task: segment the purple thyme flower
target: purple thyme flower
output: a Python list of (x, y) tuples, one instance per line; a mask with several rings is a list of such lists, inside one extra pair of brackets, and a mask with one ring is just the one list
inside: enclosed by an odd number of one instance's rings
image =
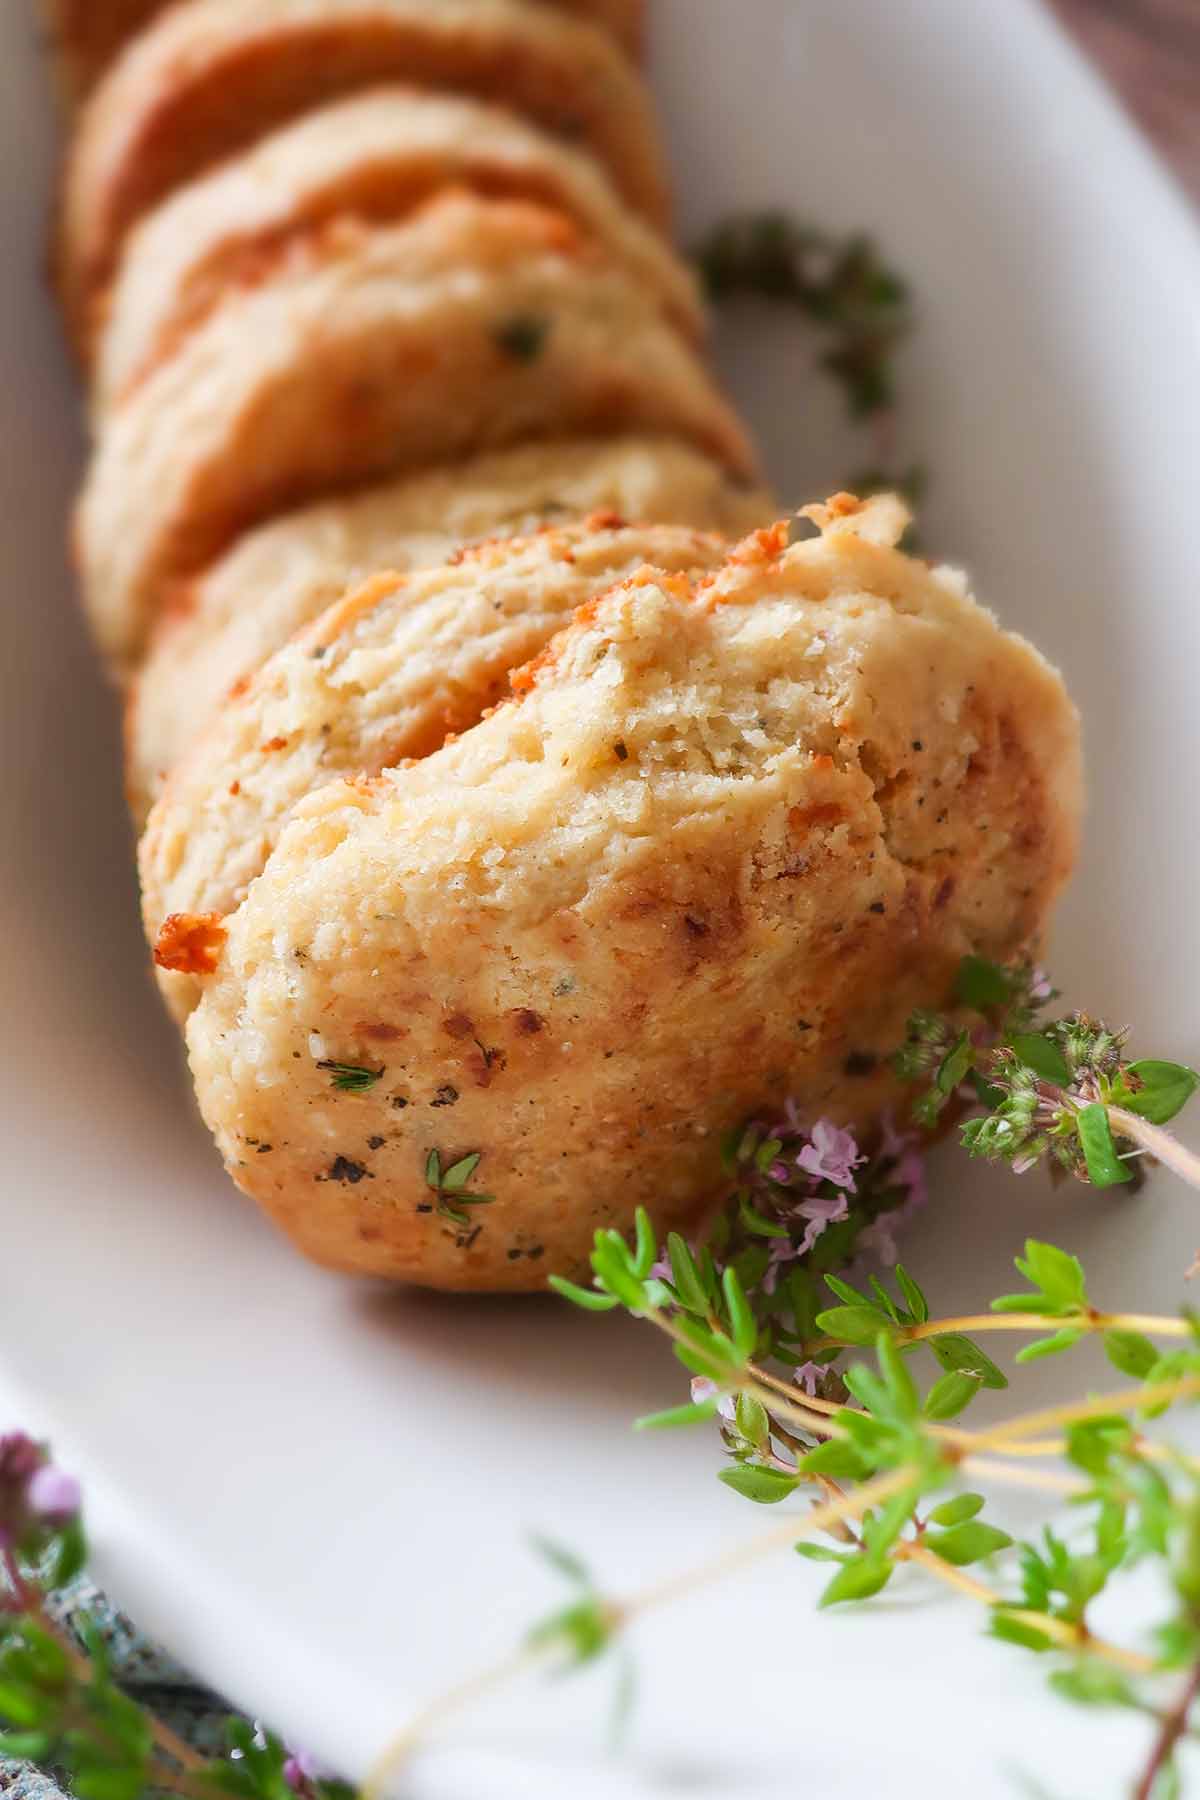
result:
[(797, 1157), (797, 1164), (815, 1179), (826, 1181), (845, 1192), (856, 1192), (853, 1169), (864, 1160), (852, 1133), (841, 1129), (828, 1120), (819, 1120), (812, 1128), (811, 1141), (802, 1148)]
[(846, 1219), (849, 1209), (845, 1191), (830, 1197), (813, 1196), (799, 1204), (796, 1210), (808, 1223), (798, 1251), (799, 1256), (807, 1255), (828, 1226)]
[(1052, 983), (1046, 971), (1041, 966), (1037, 966), (1031, 971), (1029, 993), (1030, 1000), (1036, 1003), (1041, 1003), (1049, 1000), (1053, 993)]
[(26, 1498), (29, 1508), (34, 1514), (52, 1524), (64, 1525), (74, 1518), (80, 1509), (81, 1499), (80, 1485), (75, 1478), (52, 1464), (44, 1464), (34, 1472), (27, 1486)]
[(810, 1360), (795, 1369), (793, 1373), (793, 1379), (802, 1390), (811, 1397), (815, 1395), (819, 1384), (826, 1371), (821, 1366)]
[(13, 1432), (0, 1436), (0, 1548), (10, 1548), (21, 1541), (30, 1528), (36, 1509), (31, 1509), (30, 1496), (31, 1485), (45, 1464), (45, 1453), (41, 1446), (22, 1432)]
[(321, 1770), (316, 1760), (307, 1750), (289, 1747), (282, 1773), (287, 1784), (296, 1792), (300, 1792), (313, 1783), (321, 1779)]
[(735, 1415), (735, 1401), (732, 1395), (721, 1392), (714, 1381), (705, 1377), (693, 1377), (691, 1384), (691, 1399), (694, 1404), (699, 1404), (718, 1396), (716, 1410), (718, 1416), (728, 1422), (733, 1422)]

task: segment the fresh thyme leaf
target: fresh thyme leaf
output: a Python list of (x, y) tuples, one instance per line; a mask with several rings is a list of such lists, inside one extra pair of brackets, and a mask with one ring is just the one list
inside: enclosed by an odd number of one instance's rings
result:
[(1050, 1038), (1042, 1034), (1032, 1033), (1022, 1033), (1014, 1036), (1009, 1040), (1010, 1046), (1021, 1061), (1043, 1079), (1064, 1087), (1071, 1081), (1071, 1070), (1060, 1046)]
[(1089, 1178), (1094, 1185), (1102, 1188), (1129, 1183), (1133, 1177), (1128, 1165), (1118, 1157), (1107, 1112), (1104, 1106), (1097, 1102), (1082, 1109), (1078, 1114), (1077, 1127)]
[(1003, 967), (976, 955), (969, 955), (961, 962), (956, 976), (955, 987), (956, 999), (982, 1014), (1006, 1005), (1012, 996), (1012, 982), (1008, 973)]
[(331, 1075), (331, 1086), (338, 1091), (348, 1093), (361, 1093), (369, 1090), (382, 1078), (385, 1068), (373, 1069), (369, 1067), (322, 1059), (316, 1066)]
[(1007, 1378), (986, 1353), (970, 1338), (960, 1333), (943, 1333), (926, 1340), (941, 1366), (948, 1371), (958, 1371), (977, 1376), (983, 1387), (996, 1390), (1008, 1388)]
[(771, 1468), (742, 1463), (719, 1470), (719, 1480), (739, 1494), (759, 1504), (776, 1504), (787, 1498), (799, 1485), (799, 1478)]
[(719, 224), (698, 247), (695, 257), (708, 293), (716, 303), (750, 295), (792, 307), (829, 335), (832, 342), (821, 358), (822, 366), (840, 382), (851, 417), (862, 418), (887, 410), (894, 403), (894, 354), (912, 327), (907, 285), (881, 258), (871, 239), (859, 234), (843, 240), (801, 224), (779, 210), (736, 215)]
[(1142, 1086), (1121, 1101), (1126, 1109), (1155, 1124), (1167, 1124), (1185, 1106), (1200, 1085), (1200, 1074), (1184, 1065), (1150, 1059), (1134, 1062), (1128, 1066), (1128, 1073)]

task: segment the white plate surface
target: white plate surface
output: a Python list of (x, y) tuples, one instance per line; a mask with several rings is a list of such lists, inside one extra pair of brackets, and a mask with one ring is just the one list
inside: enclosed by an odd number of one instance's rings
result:
[[(324, 1277), (296, 1262), (224, 1182), (190, 1109), (177, 1052), (145, 974), (119, 784), (116, 724), (73, 609), (62, 534), (78, 456), (73, 389), (39, 277), (52, 138), (32, 30), (17, 0), (0, 15), (0, 402), (5, 641), (0, 667), (4, 1134), (0, 1378), (4, 1415), (52, 1436), (88, 1481), (101, 1573), (137, 1616), (204, 1674), (352, 1774), (415, 1702), (511, 1642), (554, 1591), (526, 1548), (531, 1528), (569, 1540), (617, 1591), (755, 1532), (766, 1519), (715, 1483), (716, 1446), (702, 1436), (632, 1439), (629, 1416), (677, 1396), (675, 1368), (640, 1331), (541, 1304), (467, 1304), (377, 1291)], [(689, 230), (734, 207), (780, 203), (836, 227), (869, 226), (914, 278), (923, 329), (907, 364), (907, 435), (936, 472), (925, 540), (973, 569), (979, 593), (1062, 662), (1086, 715), (1092, 803), (1086, 861), (1059, 929), (1056, 968), (1074, 996), (1136, 1023), (1148, 1052), (1200, 1057), (1194, 700), (1200, 645), (1200, 357), (1196, 244), (1184, 206), (1074, 54), (1026, 0), (654, 0), (656, 79), (668, 114)], [(1000, 1797), (1023, 1767), (1059, 1796), (1117, 1794), (1142, 1741), (1138, 1725), (1067, 1712), (1014, 1651), (981, 1640), (970, 1610), (901, 1586), (867, 1618), (812, 1613), (819, 1572), (786, 1556), (657, 1618), (637, 1635), (643, 1692), (626, 1760), (607, 1757), (600, 1681), (517, 1689), (463, 1722), (412, 1770), (414, 1800), (638, 1794)], [(1042, 1180), (980, 1179), (951, 1156), (906, 1256), (948, 1308), (971, 1307), (1000, 1289), (1025, 1231), (1044, 1231), (1084, 1253), (1103, 1297), (1172, 1307), (1200, 1228), (1200, 1208), (1163, 1177), (1142, 1200), (1052, 1194)], [(790, 331), (769, 329), (730, 355), (737, 387), (767, 441), (780, 487), (798, 501), (839, 483), (846, 470)], [(1049, 1365), (1037, 1392), (1065, 1391), (1073, 1370)]]

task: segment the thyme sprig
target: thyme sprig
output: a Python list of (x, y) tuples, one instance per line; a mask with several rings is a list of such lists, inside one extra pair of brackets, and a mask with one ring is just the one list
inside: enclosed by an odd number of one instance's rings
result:
[(1156, 1059), (1130, 1060), (1125, 1054), (1127, 1031), (1114, 1029), (1078, 1010), (1047, 1020), (1044, 1011), (1058, 995), (1043, 972), (1026, 963), (1006, 968), (972, 955), (959, 968), (952, 1011), (917, 1011), (909, 1019), (907, 1041), (895, 1058), (896, 1072), (913, 1084), (912, 1117), (922, 1126), (934, 1128), (947, 1110), (970, 1108), (972, 1115), (960, 1127), (961, 1141), (971, 1156), (1008, 1164), (1018, 1174), (1046, 1162), (1053, 1177), (1072, 1176), (1103, 1188), (1137, 1181), (1137, 1155), (1153, 1156), (1191, 1184), (1200, 1187), (1200, 1159), (1162, 1128), (1180, 1112), (1200, 1085), (1200, 1074), (1183, 1064)]
[(755, 296), (795, 308), (827, 335), (828, 346), (821, 355), (821, 366), (842, 385), (849, 414), (856, 420), (891, 411), (895, 403), (894, 353), (912, 328), (909, 286), (884, 260), (870, 238), (860, 233), (842, 239), (797, 221), (779, 209), (734, 215), (718, 224), (693, 253), (709, 296), (717, 303), (741, 296)]
[[(630, 1243), (612, 1229), (596, 1233), (589, 1286), (551, 1278), (559, 1294), (590, 1313), (624, 1310), (664, 1335), (692, 1383), (687, 1399), (635, 1422), (640, 1431), (716, 1425), (723, 1454), (720, 1481), (750, 1503), (782, 1507), (780, 1522), (722, 1557), (628, 1596), (606, 1596), (571, 1551), (546, 1549), (572, 1593), (503, 1661), (444, 1694), (389, 1747), (364, 1790), (370, 1800), (430, 1728), (533, 1661), (574, 1668), (608, 1656), (642, 1615), (786, 1546), (830, 1568), (820, 1606), (867, 1602), (904, 1570), (932, 1578), (983, 1609), (991, 1635), (1046, 1662), (1053, 1691), (1074, 1703), (1137, 1710), (1151, 1728), (1147, 1758), (1130, 1791), (1136, 1800), (1162, 1800), (1181, 1791), (1183, 1753), (1200, 1732), (1200, 1461), (1157, 1430), (1165, 1412), (1200, 1401), (1200, 1319), (1188, 1311), (1160, 1316), (1097, 1304), (1076, 1256), (1033, 1238), (1015, 1262), (1023, 1284), (979, 1314), (935, 1316), (922, 1285), (897, 1261), (890, 1276), (848, 1277), (847, 1263), (869, 1249), (894, 1262), (893, 1227), (925, 1194), (917, 1135), (888, 1121), (872, 1151), (829, 1120), (806, 1121), (790, 1106), (782, 1118), (751, 1121), (724, 1144), (728, 1205), (708, 1242), (692, 1246), (674, 1232), (661, 1245), (644, 1211)], [(1200, 1186), (1200, 1161), (1165, 1129), (1200, 1086), (1200, 1076), (1181, 1063), (1127, 1057), (1126, 1034), (1078, 1012), (1048, 1016), (1056, 993), (1040, 970), (966, 959), (945, 1009), (914, 1014), (895, 1066), (911, 1087), (911, 1116), (926, 1131), (954, 1120), (967, 1151), (1022, 1171), (1042, 1161), (1056, 1178), (1116, 1186), (1152, 1157)], [(98, 1635), (84, 1627), (80, 1643), (65, 1641), (45, 1602), (86, 1556), (75, 1486), (28, 1437), (0, 1438), (0, 1753), (66, 1771), (80, 1800), (135, 1800), (152, 1791), (260, 1800), (348, 1800), (349, 1789), (320, 1777), (307, 1759), (247, 1720), (230, 1722), (230, 1759), (207, 1763), (113, 1683)], [(962, 1421), (982, 1389), (1007, 1390), (1009, 1378), (977, 1341), (988, 1333), (1025, 1335), (1016, 1368), (1096, 1339), (1127, 1385), (976, 1428)], [(1095, 1603), (1130, 1570), (1156, 1563), (1167, 1598), (1155, 1628), (1129, 1643), (1096, 1632)], [(431, 1205), (460, 1227), (489, 1196), (468, 1191), (481, 1157), (431, 1154), (425, 1170)], [(1039, 1536), (1017, 1541), (988, 1510), (993, 1487), (1024, 1487), (1070, 1509), (1069, 1527), (1052, 1515)]]

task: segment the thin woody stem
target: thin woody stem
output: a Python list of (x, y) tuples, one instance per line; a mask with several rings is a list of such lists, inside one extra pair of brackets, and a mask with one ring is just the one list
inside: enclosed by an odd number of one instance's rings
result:
[(1169, 1132), (1120, 1106), (1108, 1105), (1106, 1109), (1111, 1127), (1119, 1135), (1129, 1139), (1193, 1187), (1200, 1188), (1200, 1156), (1190, 1150)]
[[(1186, 1338), (1191, 1336), (1191, 1326), (1183, 1319), (1140, 1314), (1110, 1313), (1088, 1310), (1077, 1314), (1053, 1315), (1034, 1313), (990, 1313), (952, 1317), (894, 1329), (894, 1339), (898, 1345), (911, 1344), (951, 1333), (998, 1331), (1026, 1332), (1053, 1331), (1065, 1328), (1096, 1332), (1119, 1329), (1167, 1337)], [(853, 1347), (847, 1339), (823, 1338), (807, 1347), (814, 1353), (831, 1349)]]
[[(800, 1538), (832, 1530), (891, 1498), (919, 1478), (919, 1470), (907, 1465), (862, 1484), (854, 1492), (814, 1508), (802, 1518), (790, 1517), (787, 1522), (714, 1560), (687, 1570), (605, 1610), (611, 1634), (626, 1628), (632, 1619), (668, 1604), (681, 1595), (721, 1579)], [(528, 1646), (463, 1682), (431, 1702), (380, 1752), (363, 1786), (362, 1800), (380, 1800), (390, 1778), (415, 1750), (431, 1728), (545, 1656), (546, 1650)]]
[(1129, 1672), (1144, 1674), (1152, 1672), (1155, 1665), (1151, 1657), (1093, 1636), (1085, 1627), (1042, 1614), (1007, 1607), (1000, 1592), (949, 1563), (918, 1541), (903, 1540), (894, 1548), (897, 1560), (916, 1564), (946, 1585), (989, 1608), (1004, 1606), (1006, 1616), (1029, 1624), (1064, 1649), (1083, 1650)]

